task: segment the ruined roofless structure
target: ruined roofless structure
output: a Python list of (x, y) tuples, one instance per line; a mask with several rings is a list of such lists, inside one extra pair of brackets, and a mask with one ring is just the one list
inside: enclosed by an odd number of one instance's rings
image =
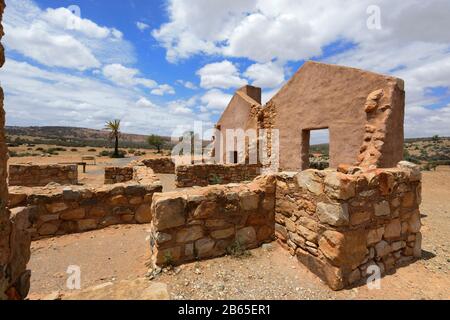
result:
[[(405, 93), (403, 80), (353, 68), (308, 61), (298, 71), (270, 101), (263, 107), (261, 103), (261, 89), (250, 86), (245, 86), (237, 91), (216, 126), (222, 133), (222, 145), (226, 146), (226, 129), (279, 129), (279, 152), (280, 170), (285, 171), (295, 171), (309, 169), (310, 132), (314, 130), (329, 129), (330, 137), (330, 166), (335, 168), (342, 164), (383, 168), (395, 167), (403, 158)], [(227, 158), (225, 148), (221, 148), (216, 136), (216, 161), (220, 163), (225, 162)]]

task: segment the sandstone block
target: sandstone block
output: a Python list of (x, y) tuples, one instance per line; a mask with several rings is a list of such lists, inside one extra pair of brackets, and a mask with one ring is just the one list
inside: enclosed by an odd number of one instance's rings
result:
[(97, 221), (93, 219), (83, 219), (85, 220), (81, 220), (77, 221), (78, 227), (78, 228), (81, 232), (93, 230), (97, 229)]
[(235, 229), (234, 227), (230, 227), (230, 228), (219, 230), (218, 230), (211, 232), (211, 236), (215, 239), (225, 239), (230, 237), (234, 235), (235, 233)]
[(202, 226), (191, 226), (193, 227), (183, 229), (177, 232), (176, 239), (177, 242), (180, 243), (191, 242), (199, 239), (203, 237), (204, 232)]
[(143, 204), (137, 208), (135, 215), (135, 218), (138, 223), (142, 224), (151, 222), (152, 218), (151, 206), (148, 204)]
[(336, 204), (318, 203), (316, 212), (318, 216), (321, 223), (328, 224), (334, 226), (341, 226), (348, 225), (349, 221), (348, 204)]
[(395, 219), (385, 226), (384, 238), (389, 240), (392, 239), (399, 238), (401, 235), (401, 223), (399, 219)]
[(152, 211), (154, 219), (154, 224), (157, 230), (162, 230), (176, 227), (181, 226), (185, 224), (185, 200), (181, 197), (162, 197), (157, 198), (155, 197), (154, 201), (152, 205)]
[(252, 192), (244, 192), (239, 195), (240, 197), (240, 205), (242, 210), (247, 211), (257, 210), (258, 209), (259, 201), (259, 195)]
[(327, 172), (325, 179), (325, 193), (331, 197), (337, 199), (343, 200), (347, 200), (355, 196), (356, 192), (356, 181), (348, 176), (338, 172), (330, 171), (332, 172)]
[(197, 254), (198, 257), (201, 258), (209, 256), (212, 252), (215, 244), (215, 241), (210, 238), (204, 238), (197, 240), (195, 243), (195, 250)]
[(64, 212), (65, 213), (60, 214), (60, 218), (63, 220), (76, 220), (83, 219), (85, 216), (85, 209), (83, 208), (79, 208), (72, 210)]
[(254, 228), (252, 227), (247, 227), (237, 231), (236, 236), (236, 241), (238, 241), (241, 245), (245, 247), (249, 247), (255, 245), (257, 241), (256, 238), (256, 232)]
[(391, 212), (389, 202), (385, 201), (384, 201), (374, 204), (375, 215), (378, 217), (385, 216), (389, 216)]
[(67, 204), (63, 202), (59, 202), (55, 203), (51, 203), (46, 205), (47, 210), (51, 213), (58, 213), (65, 210), (69, 208)]
[(377, 257), (381, 258), (387, 256), (392, 250), (392, 249), (388, 242), (387, 242), (383, 240), (376, 244), (375, 248)]
[(367, 238), (367, 245), (372, 245), (381, 241), (383, 237), (384, 233), (384, 227), (379, 227), (381, 228), (373, 229), (369, 230)]
[(311, 170), (306, 170), (299, 173), (296, 177), (299, 187), (305, 189), (314, 194), (317, 195), (323, 194), (324, 190), (323, 182), (321, 177), (318, 175), (316, 170), (309, 169)]

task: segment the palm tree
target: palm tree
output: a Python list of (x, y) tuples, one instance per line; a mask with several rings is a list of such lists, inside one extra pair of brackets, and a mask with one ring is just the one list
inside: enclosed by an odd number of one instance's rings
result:
[(120, 123), (121, 121), (116, 119), (116, 120), (106, 122), (105, 129), (110, 131), (110, 138), (115, 140), (115, 147), (113, 157), (119, 157), (119, 147), (120, 127)]

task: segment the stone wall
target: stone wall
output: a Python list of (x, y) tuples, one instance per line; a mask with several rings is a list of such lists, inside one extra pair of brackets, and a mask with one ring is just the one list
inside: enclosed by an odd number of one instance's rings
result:
[[(34, 187), (10, 187), (9, 207), (28, 207), (30, 226), (27, 230), (29, 231), (33, 240), (54, 236), (98, 229), (117, 224), (150, 223), (152, 218), (150, 210), (153, 194), (162, 191), (162, 186), (151, 174), (135, 176), (135, 181), (121, 184), (106, 185), (98, 188), (76, 186), (64, 187), (60, 186)], [(150, 170), (143, 166), (145, 172)]]
[(362, 170), (354, 167), (340, 167), (339, 171), (333, 170), (318, 171), (309, 170), (298, 173), (283, 173), (278, 176), (276, 199), (275, 230), (279, 241), (306, 266), (324, 280), (332, 289), (337, 290), (359, 282), (368, 277), (368, 266), (377, 265), (383, 274), (421, 257), (421, 243), (422, 239), (419, 206), (421, 202), (421, 174), (417, 167), (409, 163), (401, 162), (397, 168), (387, 169)]
[(106, 167), (105, 170), (105, 178), (104, 183), (107, 184), (111, 184), (127, 182), (133, 180), (133, 176), (134, 172), (133, 167)]
[(37, 186), (45, 186), (50, 183), (57, 183), (63, 185), (76, 185), (78, 182), (78, 169), (77, 165), (44, 165), (22, 164), (17, 165), (9, 165), (9, 173), (8, 184), (11, 186), (28, 186), (32, 187)]
[(148, 167), (149, 167), (155, 172), (153, 173), (162, 174), (174, 174), (175, 172), (175, 165), (171, 158), (169, 157), (162, 157), (164, 158), (146, 159), (141, 162)]
[(199, 164), (197, 165), (182, 165), (176, 167), (176, 183), (177, 187), (207, 186), (214, 184), (223, 184), (236, 183), (246, 181), (250, 181), (260, 175), (260, 165), (248, 165), (234, 164), (230, 165), (214, 164)]
[(274, 232), (275, 177), (265, 176), (257, 178), (253, 183), (239, 185), (213, 186), (171, 193), (155, 194), (152, 206), (152, 214), (153, 218), (151, 231), (152, 264), (159, 266), (170, 264), (177, 265), (189, 261), (220, 256), (235, 251), (254, 248), (265, 242), (273, 240)]
[[(30, 285), (30, 271), (25, 269), (30, 257), (30, 238), (23, 230), (27, 227), (23, 218), (26, 213), (26, 209), (16, 209), (11, 213), (6, 206), (8, 197), (7, 178), (7, 150), (5, 142), (5, 133), (4, 129), (5, 121), (5, 113), (3, 108), (4, 94), (0, 86), (0, 300), (11, 299), (23, 299), (27, 296)], [(4, 0), (0, 0), (0, 40), (4, 34), (1, 22), (5, 6)], [(0, 43), (0, 68), (5, 63), (4, 48)]]

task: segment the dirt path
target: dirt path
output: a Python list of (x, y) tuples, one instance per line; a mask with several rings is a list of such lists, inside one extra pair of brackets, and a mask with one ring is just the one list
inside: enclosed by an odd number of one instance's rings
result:
[[(333, 292), (316, 277), (276, 244), (272, 244), (270, 248), (260, 248), (251, 252), (251, 256), (239, 259), (231, 257), (225, 257), (186, 265), (173, 272), (161, 274), (154, 281), (167, 283), (172, 299), (450, 299), (450, 256), (449, 252), (450, 226), (450, 171), (424, 172), (422, 212), (423, 218), (424, 251), (422, 260), (400, 269), (395, 274), (384, 277), (381, 282), (381, 290), (370, 290), (365, 286), (338, 292)], [(142, 277), (148, 272), (145, 263), (148, 259), (147, 226), (133, 225), (108, 228), (104, 230), (34, 242), (30, 267), (33, 272), (32, 278), (31, 299), (39, 298), (56, 290), (64, 291), (67, 277), (66, 270), (69, 265), (80, 265), (82, 273), (82, 288), (105, 283)]]

